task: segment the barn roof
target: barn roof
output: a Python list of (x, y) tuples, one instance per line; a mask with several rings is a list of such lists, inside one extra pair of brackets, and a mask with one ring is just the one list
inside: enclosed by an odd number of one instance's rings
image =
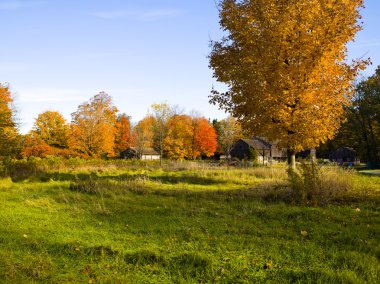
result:
[[(142, 155), (160, 155), (159, 153), (152, 148), (151, 147), (147, 147), (143, 149), (143, 151)], [(134, 149), (132, 150), (137, 151), (137, 148), (135, 147), (131, 147), (131, 149)]]
[[(146, 148), (144, 148), (143, 151), (142, 155), (160, 155), (159, 153), (152, 148), (148, 147)], [(131, 151), (131, 150), (135, 153), (139, 152), (138, 151), (136, 147), (132, 147), (128, 148), (126, 150), (122, 151), (122, 153), (124, 152)]]
[(251, 147), (258, 150), (270, 150), (272, 145), (263, 139), (259, 137), (253, 137), (253, 139), (240, 139), (244, 142)]

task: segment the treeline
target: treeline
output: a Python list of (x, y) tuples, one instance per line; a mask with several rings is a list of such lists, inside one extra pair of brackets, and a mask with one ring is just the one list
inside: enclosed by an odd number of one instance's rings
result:
[[(0, 84), (0, 160), (8, 157), (13, 158), (43, 157), (52, 156), (91, 158), (117, 158), (126, 148), (133, 147), (140, 156), (145, 149), (152, 148), (158, 152), (164, 157), (172, 159), (196, 159), (203, 156), (210, 157), (217, 152), (228, 156), (233, 146), (238, 139), (250, 134), (244, 133), (238, 121), (233, 116), (220, 121), (215, 120), (211, 122), (205, 118), (195, 114), (185, 114), (178, 107), (174, 107), (164, 103), (152, 105), (149, 114), (133, 126), (129, 116), (119, 111), (108, 94), (101, 92), (79, 106), (76, 112), (72, 113), (72, 121), (67, 123), (61, 113), (54, 111), (47, 111), (40, 114), (36, 119), (32, 130), (26, 135), (19, 134), (14, 116), (15, 111), (12, 105), (12, 95), (8, 87)], [(334, 150), (340, 147), (345, 146), (355, 149), (363, 162), (367, 162), (373, 167), (380, 166), (380, 67), (378, 67), (374, 75), (360, 81), (356, 86), (356, 91), (350, 106), (345, 109), (346, 121), (339, 130), (335, 130), (335, 138), (321, 145), (317, 150), (317, 157), (322, 158), (329, 158), (329, 154)]]
[(149, 114), (136, 124), (132, 125), (130, 116), (120, 112), (113, 103), (111, 96), (104, 92), (99, 93), (86, 102), (79, 105), (77, 111), (71, 114), (71, 123), (67, 123), (62, 114), (56, 111), (47, 111), (38, 115), (30, 132), (25, 135), (20, 135), (17, 130), (17, 126), (14, 120), (14, 110), (12, 106), (12, 96), (7, 86), (0, 85), (1, 114), (0, 118), (1, 144), (0, 155), (3, 159), (7, 157), (16, 158), (59, 156), (67, 158), (73, 157), (90, 158), (117, 158), (125, 150), (133, 147), (139, 157), (148, 149), (154, 149), (164, 157), (177, 160), (186, 159), (196, 159), (202, 157), (210, 157), (217, 151), (228, 154), (233, 144), (241, 135), (241, 128), (236, 120), (232, 117), (211, 123), (205, 118), (195, 114), (187, 115), (177, 107), (171, 106), (166, 103), (152, 105)]
[(327, 158), (331, 151), (342, 146), (346, 146), (355, 149), (360, 157), (361, 161), (369, 163), (369, 167), (380, 167), (380, 161), (379, 149), (380, 143), (380, 65), (376, 70), (374, 75), (360, 81), (356, 86), (356, 91), (351, 105), (345, 109), (346, 120), (341, 127), (334, 138), (323, 145), (318, 150), (319, 156)]

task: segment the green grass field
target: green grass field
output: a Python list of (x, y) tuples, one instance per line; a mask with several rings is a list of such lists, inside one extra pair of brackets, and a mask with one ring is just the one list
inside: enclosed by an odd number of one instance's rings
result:
[(113, 166), (91, 166), (57, 168), (49, 167), (33, 175), (24, 174), (21, 178), (6, 178), (0, 181), (0, 282), (21, 283), (36, 282), (59, 283), (300, 283), (306, 282), (333, 283), (377, 283), (380, 278), (380, 216), (379, 207), (380, 177), (365, 176), (341, 170), (328, 170), (321, 176), (332, 185), (331, 189), (344, 188), (319, 206), (301, 206), (290, 199), (286, 172), (283, 167), (270, 168), (233, 169), (203, 166), (165, 167), (161, 169), (155, 165)]

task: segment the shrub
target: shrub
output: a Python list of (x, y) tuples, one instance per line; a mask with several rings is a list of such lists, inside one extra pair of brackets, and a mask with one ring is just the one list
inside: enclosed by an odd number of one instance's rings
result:
[(247, 157), (249, 161), (251, 161), (255, 163), (258, 163), (258, 158), (259, 156), (257, 151), (253, 148), (249, 148), (249, 150), (248, 157)]
[(0, 178), (5, 177), (9, 176), (8, 175), (7, 169), (5, 164), (4, 161), (0, 161)]
[(326, 166), (322, 167), (315, 162), (311, 161), (302, 161), (300, 165), (296, 171), (290, 169), (288, 172), (290, 185), (292, 190), (292, 197), (293, 201), (306, 205), (325, 205), (332, 202), (340, 202), (344, 200), (349, 192), (354, 190), (354, 176), (353, 172), (333, 166)]
[(295, 201), (308, 204), (312, 201), (314, 201), (316, 193), (321, 192), (322, 186), (320, 175), (320, 167), (314, 162), (303, 162), (301, 163), (301, 167), (299, 167), (299, 171), (289, 168), (288, 172), (290, 181), (291, 187), (293, 191), (293, 197)]
[(21, 181), (39, 175), (42, 171), (40, 167), (39, 166), (41, 159), (32, 157), (28, 160), (24, 159), (18, 160), (11, 159), (13, 160), (7, 160), (4, 165), (5, 165), (6, 175), (10, 176), (13, 182), (14, 181)]

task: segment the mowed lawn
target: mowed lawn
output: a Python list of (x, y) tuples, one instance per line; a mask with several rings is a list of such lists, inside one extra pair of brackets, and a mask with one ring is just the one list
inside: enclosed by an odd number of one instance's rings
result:
[(209, 168), (164, 168), (135, 167), (129, 168), (53, 170), (18, 180), (4, 179), (0, 181), (0, 282), (22, 283), (29, 282), (70, 283), (291, 283), (299, 282), (340, 283), (377, 283), (380, 278), (380, 216), (379, 205), (380, 177), (364, 176), (354, 173), (343, 173), (341, 183), (351, 184), (353, 190), (343, 198), (336, 198), (323, 205), (313, 207), (298, 205), (287, 198), (287, 176), (284, 168), (255, 168), (247, 169)]

